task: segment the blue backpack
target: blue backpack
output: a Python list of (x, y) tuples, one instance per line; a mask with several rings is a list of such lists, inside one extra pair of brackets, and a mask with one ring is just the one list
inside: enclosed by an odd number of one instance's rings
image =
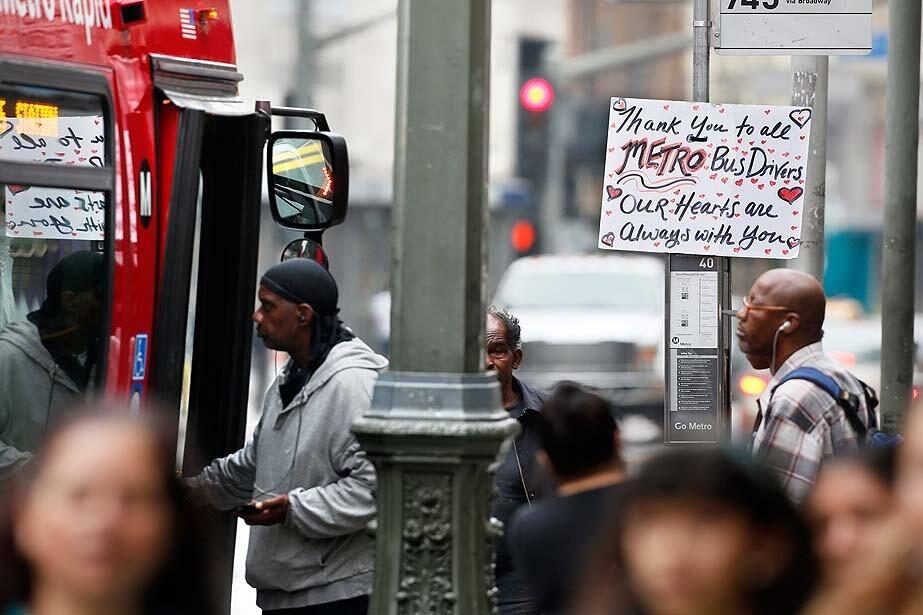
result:
[(859, 443), (872, 447), (885, 447), (894, 446), (902, 442), (902, 437), (898, 434), (890, 435), (878, 430), (878, 419), (876, 411), (879, 401), (874, 390), (863, 382), (857, 379), (863, 390), (869, 417), (869, 426), (863, 423), (859, 414), (860, 405), (858, 396), (844, 389), (831, 377), (818, 369), (809, 367), (802, 367), (794, 370), (788, 374), (773, 388), (773, 392), (784, 383), (791, 380), (799, 379), (808, 381), (828, 393), (842, 409), (850, 425), (857, 435)]

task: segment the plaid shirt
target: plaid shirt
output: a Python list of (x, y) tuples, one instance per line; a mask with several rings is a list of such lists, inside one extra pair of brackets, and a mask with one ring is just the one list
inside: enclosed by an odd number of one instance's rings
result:
[(800, 367), (814, 367), (834, 379), (840, 386), (856, 395), (860, 401), (859, 416), (868, 426), (868, 409), (863, 389), (857, 380), (837, 362), (824, 353), (822, 344), (818, 342), (798, 350), (780, 367), (757, 402), (759, 409), (752, 443), (754, 456), (762, 459), (771, 470), (778, 475), (787, 494), (797, 503), (803, 500), (814, 482), (823, 460), (833, 455), (857, 448), (857, 436), (849, 424), (844, 412), (831, 395), (811, 382), (794, 378), (773, 390), (787, 374)]

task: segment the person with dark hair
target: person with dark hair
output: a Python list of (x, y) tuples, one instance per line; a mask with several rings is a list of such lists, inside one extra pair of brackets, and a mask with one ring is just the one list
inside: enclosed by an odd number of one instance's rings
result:
[(769, 369), (773, 377), (757, 402), (758, 411), (752, 439), (752, 452), (774, 471), (789, 496), (798, 504), (803, 500), (812, 485), (823, 462), (834, 455), (856, 449), (870, 429), (876, 428), (872, 393), (842, 366), (824, 352), (822, 345), (826, 300), (823, 288), (816, 279), (805, 273), (789, 269), (775, 269), (765, 273), (756, 280), (737, 315), (739, 319), (737, 334), (740, 349), (755, 369)]
[(375, 515), (375, 471), (350, 430), (351, 423), (369, 409), (378, 373), (388, 362), (351, 333), (338, 318), (338, 290), (334, 278), (320, 263), (297, 257), (272, 266), (260, 280), (259, 306), (253, 316), (258, 334), (268, 348), (288, 353), (290, 359), (266, 394), (261, 418), (251, 439), (240, 451), (214, 461), (190, 482), (215, 508), (235, 511), (251, 528), (246, 580), (257, 589), (257, 603), (265, 613), (364, 615), (371, 591), (374, 541), (365, 528)]
[(102, 254), (88, 251), (79, 251), (65, 257), (50, 270), (46, 280), (46, 296), (41, 308), (29, 314), (25, 320), (12, 322), (0, 331), (0, 416), (0, 483), (10, 478), (32, 459), (33, 452), (39, 447), (48, 427), (58, 412), (78, 407), (92, 390), (102, 325), (102, 293), (104, 262)]
[[(534, 461), (539, 446), (538, 426), (544, 401), (543, 395), (513, 375), (514, 370), (518, 369), (523, 359), (520, 322), (516, 317), (492, 305), (488, 308), (485, 341), (485, 369), (496, 374), (500, 384), (503, 407), (519, 422), (520, 432), (512, 441), (495, 472), (495, 487), (491, 510), (492, 516), (506, 526), (516, 510), (524, 505), (530, 507), (541, 492), (543, 481)], [(515, 565), (505, 540), (499, 539), (496, 545), (495, 571), (500, 615), (538, 615), (538, 605), (521, 569)]]
[(556, 497), (542, 500), (530, 509), (520, 508), (511, 520), (507, 538), (517, 566), (523, 570), (543, 615), (562, 614), (571, 602), (576, 585), (600, 527), (618, 505), (624, 488), (624, 465), (620, 453), (619, 434), (610, 403), (601, 397), (573, 383), (560, 383), (546, 401), (539, 422), (540, 450), (536, 457), (556, 481)]
[(0, 615), (46, 614), (67, 615), (216, 615), (216, 596), (211, 581), (208, 533), (193, 515), (174, 472), (175, 446), (148, 425), (128, 417), (127, 408), (102, 412), (89, 411), (71, 415), (66, 422), (53, 429), (35, 461), (18, 474), (11, 491), (2, 501), (5, 514), (0, 524)]
[(616, 511), (608, 531), (600, 535), (598, 553), (587, 569), (587, 581), (574, 612), (583, 615), (795, 615), (813, 593), (819, 577), (819, 565), (813, 550), (809, 528), (771, 475), (748, 460), (736, 460), (720, 450), (673, 450), (646, 463), (629, 485), (621, 505)]
[(864, 568), (878, 538), (879, 531), (894, 510), (893, 489), (896, 453), (896, 447), (863, 448), (858, 452), (833, 459), (824, 465), (813, 488), (806, 501), (806, 512), (814, 530), (815, 544), (823, 565), (825, 576), (830, 583), (851, 582)]

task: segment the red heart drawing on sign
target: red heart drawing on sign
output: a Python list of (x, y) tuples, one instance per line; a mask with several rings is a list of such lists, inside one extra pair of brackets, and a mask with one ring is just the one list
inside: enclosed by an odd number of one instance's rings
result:
[(703, 248), (705, 251), (709, 251), (710, 249), (710, 245), (704, 245)]
[(722, 197), (723, 195), (723, 193), (719, 192), (715, 194), (719, 197)]
[(667, 110), (669, 110), (670, 106), (668, 105), (663, 105), (663, 109), (666, 111)]
[(726, 110), (722, 107), (719, 107), (718, 111), (723, 114), (725, 111)]
[(767, 140), (761, 140), (761, 144), (766, 144), (767, 142)]
[(790, 156), (790, 154), (789, 152), (785, 152), (781, 154), (783, 155), (782, 156), (786, 158)]
[(799, 226), (792, 226), (790, 227), (792, 231), (797, 231), (798, 227)]
[(607, 149), (609, 153), (613, 153), (615, 151), (615, 147), (611, 147)]
[(795, 187), (790, 189), (788, 188), (780, 188), (777, 193), (780, 198), (790, 204), (792, 204), (796, 201), (802, 196), (804, 191), (801, 187)]
[(783, 255), (785, 255), (789, 254), (789, 250), (785, 249), (782, 250)]
[(741, 249), (740, 247), (736, 247), (732, 250), (736, 253), (739, 253)]
[(619, 197), (622, 193), (622, 189), (614, 187), (615, 186), (608, 185), (607, 188), (608, 197), (608, 201), (614, 200)]
[(725, 144), (727, 143), (727, 139), (726, 138), (722, 138), (721, 141), (721, 143)]
[(28, 186), (22, 185), (8, 184), (7, 188), (14, 196), (26, 190), (30, 187)]
[(655, 242), (653, 244), (654, 247), (659, 247), (661, 244), (661, 242), (659, 241)]
[(764, 112), (767, 116), (768, 115), (771, 113), (771, 109), (765, 109)]
[(611, 247), (614, 245), (615, 237), (614, 233), (610, 232), (606, 234), (600, 239), (601, 243), (609, 247)]
[(621, 111), (626, 109), (627, 103), (624, 98), (618, 98), (613, 104), (613, 109), (617, 111)]
[(803, 157), (799, 155), (797, 156), (795, 156), (796, 161), (797, 160), (799, 160)]
[(772, 180), (769, 182), (771, 187), (772, 185), (773, 187), (777, 185), (777, 182)]
[(792, 213), (793, 216), (798, 216), (799, 212), (799, 210), (793, 210)]
[(735, 184), (739, 187), (743, 185), (744, 181), (743, 179), (737, 179), (739, 180), (735, 181)]
[(751, 178), (751, 183), (753, 184), (757, 184), (759, 180), (758, 178)]
[(768, 148), (767, 152), (768, 151), (771, 154), (775, 153), (776, 150), (773, 148)]
[(787, 185), (791, 183), (791, 180), (787, 179), (782, 182)]
[(759, 190), (763, 190), (765, 188), (765, 184), (758, 184), (757, 186)]
[(741, 215), (740, 213), (736, 213), (735, 216), (736, 217), (738, 218), (742, 216)]
[(681, 192), (681, 190), (678, 190), (674, 191), (674, 194), (679, 195)]
[(74, 151), (75, 155), (79, 155), (80, 154), (80, 150), (78, 149), (74, 149)]
[(694, 111), (698, 111), (700, 108), (700, 106), (698, 105), (694, 105), (693, 108)]
[(612, 210), (606, 210), (605, 213), (606, 216), (611, 216), (612, 212)]
[(725, 184), (728, 182), (728, 178), (726, 177), (721, 179), (721, 182)]
[(806, 137), (807, 136), (803, 135), (799, 137), (802, 141), (806, 139)]
[(717, 178), (718, 174), (716, 173), (711, 175), (708, 177), (712, 180), (715, 180)]
[(698, 217), (694, 215), (689, 217), (691, 218), (690, 219), (694, 220)]
[(771, 249), (765, 249), (764, 252), (766, 255), (770, 255), (771, 253)]

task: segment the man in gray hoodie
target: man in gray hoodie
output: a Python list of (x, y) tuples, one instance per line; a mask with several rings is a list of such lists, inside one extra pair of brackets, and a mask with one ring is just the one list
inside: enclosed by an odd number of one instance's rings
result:
[(264, 613), (280, 612), (303, 615), (365, 615), (372, 584), (374, 539), (364, 530), (375, 515), (375, 471), (350, 431), (351, 423), (369, 409), (378, 372), (388, 363), (343, 326), (337, 316), (338, 290), (334, 279), (321, 264), (301, 258), (288, 260), (269, 269), (259, 283), (259, 307), (253, 315), (258, 335), (268, 348), (289, 354), (290, 359), (265, 396), (262, 418), (244, 448), (209, 465), (191, 482), (216, 509), (233, 510), (252, 527), (247, 558), (247, 582), (257, 589), (257, 603)]
[(0, 331), (0, 483), (12, 477), (31, 460), (47, 429), (63, 413), (79, 407), (93, 388), (102, 320), (102, 287), (104, 263), (102, 254), (89, 251), (79, 251), (65, 257), (51, 268), (46, 281), (46, 297), (40, 309), (29, 314), (25, 320), (11, 322)]

